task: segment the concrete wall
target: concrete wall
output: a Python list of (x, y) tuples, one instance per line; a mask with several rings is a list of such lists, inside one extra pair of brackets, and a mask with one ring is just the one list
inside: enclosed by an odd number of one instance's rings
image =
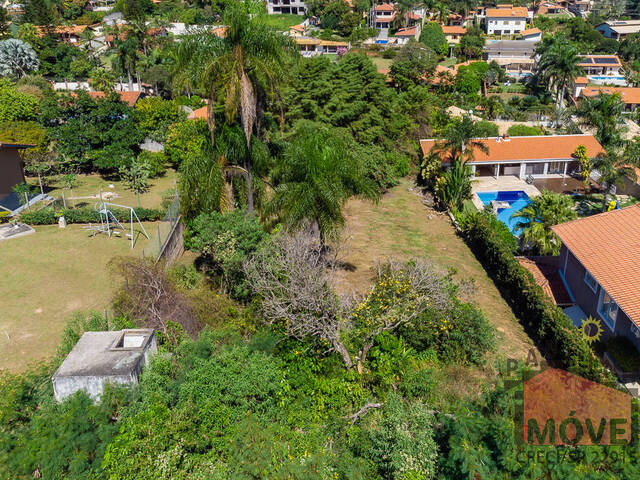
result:
[(130, 375), (128, 376), (59, 376), (53, 378), (53, 387), (55, 399), (60, 402), (80, 390), (85, 392), (95, 401), (99, 400), (107, 383), (131, 385), (137, 383), (137, 376)]
[[(624, 186), (622, 189), (618, 188), (616, 192), (617, 194), (631, 195), (639, 199), (640, 199), (640, 184), (625, 177), (624, 180)], [(640, 182), (640, 178), (638, 178), (638, 182)]]
[(14, 186), (25, 181), (23, 169), (24, 165), (22, 159), (19, 154), (19, 150), (15, 148), (4, 147), (0, 149), (0, 197), (10, 194)]
[(598, 284), (595, 293), (584, 281), (586, 269), (570, 251), (563, 245), (561, 250), (559, 266), (576, 304), (583, 310), (585, 314), (601, 321), (603, 332), (602, 341), (615, 336), (626, 336), (640, 352), (640, 341), (634, 334), (632, 330), (632, 322), (626, 314), (619, 308), (613, 332), (601, 317), (598, 312), (598, 305), (601, 288)]

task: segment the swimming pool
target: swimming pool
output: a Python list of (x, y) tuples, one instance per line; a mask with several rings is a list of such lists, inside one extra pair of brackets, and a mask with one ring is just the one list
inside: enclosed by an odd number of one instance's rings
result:
[(514, 212), (519, 211), (526, 206), (531, 203), (531, 201), (525, 191), (491, 191), (489, 192), (480, 192), (476, 193), (478, 197), (485, 206), (490, 205), (493, 200), (509, 203), (510, 208), (498, 208), (497, 214), (497, 218), (505, 224), (515, 236), (519, 235), (514, 226), (520, 221), (517, 219), (511, 219), (511, 216)]

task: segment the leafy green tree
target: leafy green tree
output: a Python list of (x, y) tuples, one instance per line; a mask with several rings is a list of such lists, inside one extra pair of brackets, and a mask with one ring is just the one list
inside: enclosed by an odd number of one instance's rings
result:
[(401, 26), (406, 27), (408, 24), (409, 19), (409, 15), (417, 4), (417, 0), (397, 0), (394, 5), (396, 13), (397, 13), (396, 18)]
[(103, 92), (108, 93), (113, 91), (116, 78), (113, 72), (104, 68), (95, 68), (90, 72), (88, 82), (92, 89)]
[(19, 78), (27, 74), (38, 70), (39, 62), (36, 53), (31, 46), (22, 40), (14, 39), (0, 40), (0, 75), (15, 78)]
[(555, 225), (577, 218), (574, 208), (574, 203), (571, 197), (546, 190), (542, 191), (541, 195), (534, 197), (529, 205), (514, 213), (511, 218), (519, 220), (515, 226), (516, 231), (521, 231), (521, 237), (524, 245), (539, 255), (559, 255), (561, 243), (551, 229)]
[(28, 0), (25, 4), (23, 18), (22, 16), (22, 21), (28, 23), (47, 27), (51, 26), (55, 23), (55, 19), (53, 11), (49, 3), (45, 0)]
[(41, 106), (40, 122), (47, 129), (50, 139), (56, 142), (55, 150), (63, 168), (91, 170), (97, 169), (106, 172), (116, 172), (122, 166), (129, 166), (137, 155), (139, 143), (144, 139), (144, 135), (136, 125), (132, 109), (121, 101), (119, 96), (114, 93), (105, 98), (92, 99), (86, 92), (80, 91), (72, 96), (66, 93), (60, 93), (46, 98)]
[(342, 208), (350, 197), (357, 195), (376, 200), (377, 194), (372, 183), (366, 177), (362, 162), (359, 158), (353, 156), (346, 141), (328, 128), (319, 124), (303, 121), (296, 124), (296, 135), (285, 151), (284, 157), (273, 173), (274, 195), (267, 210), (277, 215), (286, 227), (296, 231), (310, 223), (314, 225), (318, 232), (322, 248), (325, 248), (327, 239), (336, 235), (345, 222)]
[(140, 207), (140, 194), (146, 192), (149, 186), (148, 182), (149, 172), (147, 165), (141, 162), (134, 161), (128, 166), (121, 166), (119, 169), (119, 175), (129, 189), (136, 193), (138, 203), (138, 207)]
[(483, 31), (480, 26), (474, 25), (467, 29), (467, 34), (462, 36), (459, 43), (456, 47), (456, 51), (458, 52), (459, 56), (463, 56), (468, 59), (477, 59), (481, 58), (485, 41)]
[(138, 40), (133, 36), (126, 36), (126, 38), (120, 38), (120, 34), (116, 33), (114, 36), (114, 44), (115, 56), (113, 60), (113, 66), (120, 71), (126, 74), (128, 81), (130, 90), (133, 90), (133, 81), (132, 72), (135, 72), (138, 59)]
[(419, 40), (419, 41), (435, 52), (440, 55), (446, 55), (448, 50), (448, 45), (441, 26), (433, 21), (424, 25)]
[(0, 121), (20, 121), (35, 120), (39, 110), (39, 102), (34, 96), (20, 92), (8, 79), (0, 79)]
[(537, 64), (537, 73), (541, 79), (549, 83), (550, 87), (556, 90), (556, 105), (560, 106), (565, 96), (566, 88), (573, 83), (576, 77), (583, 73), (582, 68), (578, 66), (579, 61), (578, 52), (575, 46), (563, 37), (558, 37), (550, 45), (543, 42), (537, 47), (540, 54), (540, 59)]
[[(257, 121), (266, 99), (278, 99), (273, 95), (280, 85), (294, 49), (293, 42), (264, 23), (264, 6), (249, 0), (231, 3), (224, 11), (223, 22), (227, 28), (224, 39), (209, 33), (201, 33), (187, 37), (178, 45), (175, 69), (181, 72), (177, 79), (179, 85), (188, 82), (201, 88), (209, 97), (208, 123), (212, 140), (215, 132), (214, 110), (219, 100), (218, 92), (222, 95), (227, 124), (232, 125), (239, 115), (249, 153), (253, 133), (257, 131)], [(254, 214), (254, 196), (251, 159), (247, 154), (243, 165), (246, 175), (248, 195), (247, 201), (249, 214)]]
[(9, 33), (8, 16), (7, 11), (4, 7), (0, 7), (0, 38), (4, 38), (8, 36), (10, 32)]
[(580, 118), (580, 123), (596, 129), (596, 136), (599, 142), (606, 148), (619, 147), (622, 141), (621, 134), (623, 130), (621, 126), (624, 107), (620, 94), (609, 95), (600, 93), (597, 97), (589, 97), (582, 99), (576, 110)]
[(485, 76), (489, 69), (489, 65), (484, 62), (472, 62), (471, 64), (459, 66), (454, 85), (456, 91), (461, 92), (473, 102), (477, 101), (478, 95), (483, 85)]
[(402, 90), (408, 89), (410, 86), (422, 83), (435, 71), (437, 61), (436, 57), (432, 51), (413, 39), (402, 47), (391, 66), (390, 70), (390, 74), (395, 84)]
[(292, 74), (291, 86), (284, 99), (284, 103), (287, 107), (286, 118), (290, 123), (300, 119), (306, 119), (349, 130), (358, 142), (366, 145), (377, 144), (391, 150), (396, 146), (402, 132), (409, 120), (397, 103), (395, 91), (386, 87), (384, 76), (378, 73), (374, 64), (366, 55), (348, 53), (335, 63), (324, 56), (302, 60)]
[(140, 127), (146, 135), (150, 135), (154, 139), (160, 141), (166, 140), (167, 130), (171, 124), (184, 120), (187, 114), (173, 101), (163, 100), (162, 98), (153, 96), (144, 98), (138, 101), (134, 107), (137, 119)]

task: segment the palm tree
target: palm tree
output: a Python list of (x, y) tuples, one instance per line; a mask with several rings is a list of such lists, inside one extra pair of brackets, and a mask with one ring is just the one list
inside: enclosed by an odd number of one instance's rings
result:
[(435, 188), (438, 199), (448, 208), (462, 210), (463, 206), (465, 200), (471, 197), (472, 189), (472, 169), (468, 164), (460, 162), (454, 162), (444, 173), (438, 180)]
[(450, 12), (450, 10), (447, 3), (443, 2), (438, 2), (435, 6), (435, 10), (437, 11), (438, 15), (438, 19), (441, 24), (443, 24), (445, 20), (448, 16)]
[(609, 195), (615, 187), (624, 187), (624, 178), (629, 178), (634, 181), (638, 179), (635, 168), (640, 165), (640, 158), (637, 140), (628, 144), (624, 155), (617, 155), (613, 153), (600, 154), (593, 159), (591, 163), (592, 170), (599, 174), (597, 181), (603, 189), (603, 193), (602, 211), (606, 211), (609, 201)]
[(576, 109), (582, 124), (596, 129), (596, 136), (601, 144), (606, 148), (619, 147), (622, 141), (621, 134), (623, 130), (621, 126), (624, 107), (621, 97), (618, 93), (610, 95), (601, 93), (596, 97), (588, 97), (582, 100)]
[(537, 68), (538, 75), (544, 80), (548, 82), (551, 87), (556, 89), (556, 105), (560, 105), (564, 98), (566, 89), (577, 77), (583, 73), (582, 68), (577, 65), (580, 61), (577, 48), (565, 38), (562, 37), (552, 42), (549, 47), (545, 42)]
[(294, 230), (302, 228), (311, 223), (317, 231), (323, 250), (326, 246), (326, 240), (338, 232), (345, 222), (342, 208), (349, 198), (356, 195), (371, 199), (377, 199), (377, 191), (372, 181), (367, 178), (362, 159), (355, 156), (347, 143), (332, 130), (322, 125), (308, 121), (300, 121), (295, 127), (296, 135), (286, 149), (282, 161), (273, 172), (274, 196), (267, 208), (267, 212), (278, 216), (285, 226)]
[(473, 159), (475, 149), (476, 149), (488, 154), (489, 150), (485, 143), (475, 138), (478, 130), (476, 126), (469, 116), (465, 116), (461, 119), (456, 119), (446, 127), (443, 139), (435, 144), (434, 151), (439, 154), (444, 158), (448, 157), (449, 163), (452, 165), (458, 162), (465, 163)]
[(395, 17), (399, 19), (399, 21), (402, 26), (408, 26), (409, 13), (412, 12), (417, 3), (416, 0), (397, 0), (395, 4), (395, 9), (399, 15)]
[(120, 38), (121, 36), (117, 31), (114, 35), (114, 48), (116, 55), (114, 60), (115, 66), (119, 68), (122, 72), (126, 73), (130, 90), (133, 90), (133, 81), (132, 72), (135, 71), (138, 58), (137, 50), (138, 46), (137, 39), (132, 36), (128, 36), (124, 39)]
[(542, 194), (533, 198), (532, 202), (512, 215), (511, 218), (520, 220), (515, 224), (515, 231), (521, 230), (522, 244), (542, 255), (558, 255), (560, 250), (560, 241), (550, 228), (556, 225), (577, 218), (572, 199), (568, 196), (555, 193), (544, 189)]
[[(204, 31), (188, 37), (180, 43), (174, 56), (175, 88), (198, 88), (204, 91), (209, 99), (207, 120), (213, 144), (215, 127), (215, 109), (218, 103), (218, 92), (222, 96), (227, 124), (232, 124), (239, 115), (249, 152), (252, 134), (259, 130), (259, 121), (266, 98), (276, 97), (276, 91), (295, 50), (294, 44), (289, 38), (278, 33), (264, 22), (264, 5), (252, 0), (246, 0), (239, 2), (233, 2), (225, 9), (222, 23), (227, 27), (222, 38)], [(248, 212), (253, 215), (254, 205), (251, 160), (248, 154), (243, 161), (248, 189)]]

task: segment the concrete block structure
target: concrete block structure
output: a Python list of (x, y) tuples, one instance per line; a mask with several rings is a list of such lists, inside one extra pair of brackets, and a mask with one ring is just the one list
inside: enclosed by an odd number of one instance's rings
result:
[(157, 352), (157, 342), (153, 329), (127, 329), (118, 331), (85, 332), (78, 342), (52, 377), (54, 395), (57, 401), (61, 401), (80, 390), (84, 391), (95, 401), (99, 400), (107, 383), (131, 385), (138, 383), (138, 378), (143, 368), (148, 362), (151, 355)]

